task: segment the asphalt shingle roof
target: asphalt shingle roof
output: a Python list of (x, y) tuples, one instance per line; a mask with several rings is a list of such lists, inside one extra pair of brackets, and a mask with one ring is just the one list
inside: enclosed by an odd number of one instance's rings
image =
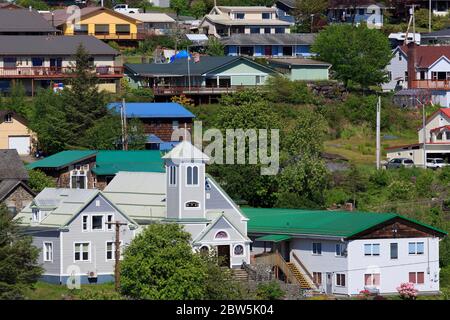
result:
[(317, 35), (309, 33), (297, 33), (299, 34), (291, 33), (287, 33), (283, 34), (234, 34), (229, 37), (224, 37), (219, 40), (225, 45), (312, 45)]
[[(83, 35), (75, 36), (56, 36), (26, 35), (14, 36), (0, 35), (0, 55), (43, 55), (47, 56), (52, 55), (56, 55), (71, 56), (75, 54), (80, 44), (88, 51), (90, 55), (117, 55), (118, 52), (102, 41), (92, 36)], [(10, 12), (14, 10), (6, 10)]]
[(19, 156), (16, 149), (0, 149), (0, 181), (7, 179), (28, 180), (29, 176), (27, 171), (24, 166), (24, 165)]
[(13, 10), (0, 10), (0, 33), (28, 32), (39, 33), (49, 33), (58, 32), (45, 18), (36, 11), (32, 10), (24, 9), (15, 9)]
[(248, 223), (248, 233), (255, 233), (284, 234), (298, 235), (299, 234), (344, 237), (349, 237), (385, 222), (394, 218), (401, 218), (418, 224), (442, 234), (445, 236), (446, 232), (435, 228), (393, 213), (378, 213), (358, 212), (336, 211), (303, 210), (297, 209), (261, 208), (241, 208), (244, 214), (250, 219)]

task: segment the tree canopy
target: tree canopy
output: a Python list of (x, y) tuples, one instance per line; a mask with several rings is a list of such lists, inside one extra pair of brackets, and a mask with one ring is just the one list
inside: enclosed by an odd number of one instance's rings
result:
[(347, 24), (335, 24), (329, 26), (318, 35), (311, 49), (314, 52), (318, 54), (318, 58), (324, 61), (331, 63), (335, 78), (344, 82), (347, 87), (350, 82), (360, 85), (364, 89), (374, 85), (379, 85), (387, 81), (387, 73), (385, 68), (390, 61), (392, 54), (387, 37), (382, 33), (375, 29), (370, 29), (363, 25), (357, 27)]

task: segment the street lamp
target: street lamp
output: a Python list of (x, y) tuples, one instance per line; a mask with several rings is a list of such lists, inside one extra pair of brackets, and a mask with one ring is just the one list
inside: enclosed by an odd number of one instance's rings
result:
[(421, 106), (422, 104), (422, 120), (423, 138), (423, 150), (424, 168), (426, 169), (427, 156), (426, 151), (426, 119), (425, 104), (424, 104), (418, 99), (419, 98), (413, 97), (410, 99), (415, 99)]

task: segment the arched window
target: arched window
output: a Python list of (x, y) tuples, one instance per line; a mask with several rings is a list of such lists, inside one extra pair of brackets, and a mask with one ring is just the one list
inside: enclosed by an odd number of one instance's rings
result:
[(240, 256), (244, 254), (244, 247), (241, 245), (236, 245), (234, 248), (234, 255), (236, 256)]
[(209, 247), (205, 245), (203, 245), (200, 249), (200, 253), (203, 254), (207, 254), (209, 251)]
[(200, 206), (199, 202), (195, 201), (189, 201), (185, 203), (185, 207), (188, 208), (196, 208), (200, 207)]
[(227, 232), (223, 231), (220, 231), (216, 233), (215, 238), (216, 239), (228, 239), (228, 235)]
[(187, 179), (187, 185), (198, 185), (199, 178), (198, 177), (198, 167), (196, 166), (188, 166), (186, 170), (186, 174), (187, 176), (186, 181)]

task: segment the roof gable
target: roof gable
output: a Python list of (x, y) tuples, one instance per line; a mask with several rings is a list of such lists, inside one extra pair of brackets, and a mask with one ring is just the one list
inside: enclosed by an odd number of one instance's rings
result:
[(217, 243), (222, 240), (215, 239), (216, 234), (220, 231), (225, 231), (228, 236), (224, 241), (230, 240), (235, 241), (250, 241), (249, 238), (239, 232), (237, 228), (223, 215), (220, 215), (203, 230), (193, 241), (194, 244), (201, 242), (205, 243), (212, 242)]
[(28, 180), (29, 176), (27, 171), (16, 149), (0, 149), (0, 181), (8, 179), (21, 180)]

